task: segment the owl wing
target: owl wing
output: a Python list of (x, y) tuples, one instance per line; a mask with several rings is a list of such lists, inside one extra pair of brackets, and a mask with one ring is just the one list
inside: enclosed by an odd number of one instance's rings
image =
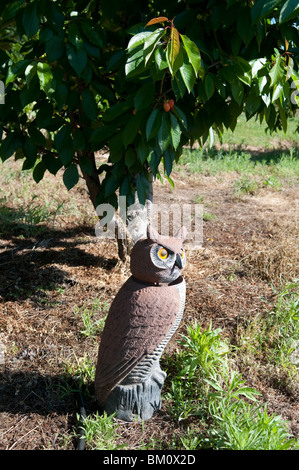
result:
[(153, 286), (143, 284), (131, 277), (122, 287), (112, 303), (103, 332), (100, 345), (96, 373), (96, 386), (99, 403), (103, 403), (112, 389), (124, 379), (145, 356), (152, 353), (159, 345), (172, 327), (180, 307), (180, 298), (177, 289), (173, 286)]

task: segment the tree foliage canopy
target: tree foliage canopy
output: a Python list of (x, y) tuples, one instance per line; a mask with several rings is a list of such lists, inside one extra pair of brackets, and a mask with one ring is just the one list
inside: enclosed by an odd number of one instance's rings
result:
[[(198, 141), (202, 145), (216, 133), (221, 136), (225, 128), (234, 130), (239, 115), (245, 112), (248, 119), (254, 117), (266, 122), (270, 131), (287, 127), (287, 118), (298, 109), (298, 100), (293, 87), (299, 89), (298, 0), (142, 0), (138, 2), (131, 0), (56, 0), (14, 0), (0, 5), (0, 78), (5, 84), (5, 104), (0, 106), (0, 155), (3, 161), (13, 156), (24, 160), (23, 169), (32, 169), (34, 179), (38, 183), (48, 171), (54, 175), (63, 168), (63, 179), (68, 190), (77, 184), (80, 173), (84, 177), (94, 206), (106, 201), (117, 207), (116, 192), (127, 197), (128, 204), (133, 202), (136, 189), (141, 204), (145, 202), (148, 190), (148, 175), (151, 171), (155, 177), (170, 179), (173, 163), (179, 159), (184, 145)], [(104, 148), (109, 149), (108, 162), (97, 164), (95, 152)]]

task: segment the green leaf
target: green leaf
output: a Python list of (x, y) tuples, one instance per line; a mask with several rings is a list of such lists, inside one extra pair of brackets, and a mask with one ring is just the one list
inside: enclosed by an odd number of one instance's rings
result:
[(133, 142), (138, 132), (140, 123), (139, 120), (136, 115), (133, 115), (129, 120), (124, 129), (123, 134), (123, 143), (126, 147)]
[(161, 71), (167, 68), (168, 66), (167, 60), (166, 57), (166, 53), (164, 49), (165, 48), (160, 48), (156, 48), (155, 53), (155, 59), (158, 69)]
[(190, 62), (194, 70), (196, 77), (200, 74), (201, 76), (202, 66), (201, 59), (201, 55), (197, 45), (186, 36), (185, 35), (181, 35), (182, 40)]
[(46, 41), (45, 45), (45, 49), (47, 56), (49, 62), (53, 62), (59, 59), (63, 56), (64, 52), (64, 40), (63, 36), (57, 36), (55, 35)]
[(278, 101), (279, 111), (280, 118), (282, 123), (282, 127), (285, 134), (287, 131), (287, 119), (284, 108), (282, 106), (280, 102), (281, 101)]
[(129, 147), (126, 152), (125, 155), (125, 163), (128, 168), (131, 168), (134, 164), (136, 160), (136, 155), (135, 150), (131, 147)]
[(97, 104), (93, 93), (87, 88), (83, 90), (82, 95), (82, 107), (84, 112), (88, 118), (92, 121), (96, 120), (96, 119), (98, 115), (98, 111)]
[(43, 155), (42, 160), (46, 167), (46, 168), (51, 174), (56, 175), (56, 173), (60, 170), (63, 165), (63, 164), (60, 159), (56, 157), (51, 153), (47, 153)]
[(273, 11), (272, 10), (277, 6), (277, 5), (281, 3), (282, 0), (258, 0), (253, 6), (251, 10), (251, 14), (252, 22), (255, 23), (259, 20), (263, 18)]
[(36, 34), (38, 31), (40, 23), (39, 18), (37, 14), (37, 9), (35, 4), (31, 3), (25, 7), (22, 18), (22, 21), (27, 38), (29, 38)]
[(24, 0), (17, 0), (15, 1), (9, 2), (5, 2), (6, 4), (3, 3), (1, 14), (1, 19), (3, 23), (4, 23), (16, 16), (16, 15), (18, 11), (23, 9), (24, 4)]
[(31, 62), (27, 59), (23, 59), (25, 60), (21, 60), (16, 63), (15, 63), (10, 67), (9, 67), (5, 83), (7, 85), (15, 80), (16, 77), (21, 76), (27, 67), (30, 63)]
[(140, 46), (142, 46), (147, 38), (152, 35), (152, 31), (143, 31), (133, 36), (130, 40), (127, 47), (127, 50), (130, 51), (133, 49), (135, 49)]
[(160, 128), (159, 128), (157, 136), (158, 138), (158, 144), (160, 148), (162, 153), (165, 151), (168, 146), (170, 142), (171, 136), (171, 127), (168, 113), (164, 112), (162, 115), (162, 119)]
[(233, 65), (233, 69), (234, 75), (231, 79), (232, 79), (236, 76), (244, 83), (249, 86), (251, 85), (252, 75), (252, 68), (249, 62), (241, 57), (237, 57), (236, 60)]
[(260, 58), (253, 60), (249, 62), (250, 65), (252, 69), (252, 78), (255, 78), (260, 70), (264, 67), (267, 61), (267, 59), (265, 58)]
[(146, 126), (146, 138), (148, 141), (156, 135), (161, 125), (162, 114), (156, 107), (151, 113), (147, 121)]
[(145, 39), (144, 44), (144, 53), (143, 51), (145, 63), (146, 65), (155, 50), (156, 47), (159, 41), (163, 36), (166, 32), (164, 28), (159, 28), (156, 30)]
[(54, 144), (57, 151), (60, 159), (63, 163), (66, 166), (70, 164), (74, 156), (74, 152), (72, 138), (71, 134), (72, 130), (70, 124), (65, 124), (57, 133), (54, 138)]
[(68, 87), (63, 83), (58, 83), (56, 86), (53, 96), (57, 104), (58, 110), (61, 111), (63, 107), (67, 104), (67, 100), (69, 93)]
[(33, 142), (38, 146), (42, 146), (42, 147), (46, 145), (46, 140), (44, 136), (41, 131), (32, 125), (30, 125), (28, 129), (29, 134)]
[(254, 37), (256, 33), (254, 28), (252, 27), (249, 8), (242, 8), (244, 9), (240, 9), (240, 13), (238, 14), (237, 29), (238, 34), (246, 46), (249, 44)]
[(146, 201), (149, 191), (149, 183), (146, 177), (142, 174), (138, 174), (136, 180), (136, 187), (138, 199), (141, 205), (145, 205)]
[(29, 86), (32, 80), (35, 76), (37, 72), (37, 64), (36, 62), (32, 64), (30, 64), (26, 67), (25, 72), (26, 82), (27, 86)]
[(141, 48), (137, 49), (137, 51), (132, 54), (130, 54), (127, 60), (125, 67), (125, 72), (127, 76), (133, 76), (144, 70), (144, 57), (143, 50), (144, 49)]
[(282, 67), (283, 60), (282, 56), (278, 55), (279, 56), (276, 56), (275, 64), (273, 66), (270, 72), (269, 71), (269, 75), (271, 78), (271, 82), (270, 86), (274, 86), (277, 82), (281, 81), (284, 75), (284, 71)]
[(131, 106), (127, 101), (123, 101), (117, 103), (109, 108), (105, 113), (103, 117), (103, 121), (110, 122), (117, 118), (123, 114), (131, 108)]
[(178, 100), (181, 98), (183, 98), (187, 90), (186, 86), (182, 77), (181, 73), (177, 73), (174, 80), (172, 80), (172, 86), (176, 99)]
[(231, 84), (231, 88), (233, 97), (240, 106), (243, 100), (244, 92), (244, 88), (241, 82), (237, 78), (233, 80)]
[(165, 152), (164, 153), (164, 168), (167, 176), (169, 177), (172, 171), (173, 163), (173, 162), (175, 159), (175, 155), (174, 151), (170, 148), (167, 148)]
[(139, 160), (142, 164), (146, 161), (149, 154), (149, 147), (147, 143), (142, 139), (141, 139), (137, 146), (136, 150), (137, 156)]
[(173, 146), (176, 151), (178, 147), (179, 147), (181, 135), (181, 129), (179, 124), (174, 114), (172, 113), (170, 113), (171, 129), (171, 137)]
[(206, 94), (208, 100), (213, 96), (215, 88), (213, 79), (211, 75), (212, 74), (207, 74), (205, 77), (204, 81), (204, 85)]
[(72, 143), (72, 139), (71, 136), (72, 130), (71, 125), (68, 123), (61, 127), (61, 128), (57, 133), (54, 138), (54, 140), (55, 148), (59, 151), (63, 149), (66, 145), (68, 146)]
[[(26, 158), (30, 163), (31, 166), (30, 167), (31, 169), (34, 165), (37, 157), (37, 148), (35, 144), (32, 139), (28, 136), (26, 136), (24, 140), (23, 147), (23, 152)], [(27, 170), (29, 168), (28, 166)]]
[(136, 111), (138, 111), (147, 107), (150, 106), (151, 103), (154, 97), (154, 95), (155, 89), (154, 84), (152, 81), (145, 83), (137, 92), (134, 99), (134, 104)]
[(74, 46), (68, 43), (66, 47), (67, 52), (67, 56), (70, 64), (78, 76), (79, 75), (83, 72), (83, 71), (87, 63), (87, 55), (81, 44), (77, 45), (79, 46)]
[(84, 149), (86, 144), (86, 143), (84, 135), (81, 130), (77, 128), (74, 133), (73, 140), (73, 146), (75, 150), (80, 151)]
[(96, 144), (101, 149), (101, 145), (105, 145), (109, 139), (115, 132), (115, 126), (111, 125), (105, 125), (96, 129), (92, 134), (90, 139), (91, 143)]
[(158, 167), (160, 163), (161, 159), (161, 154), (157, 154), (154, 150), (151, 150), (148, 157), (148, 160), (150, 168), (152, 171), (154, 175), (156, 175)]
[(103, 46), (103, 39), (101, 35), (101, 31), (100, 29), (96, 29), (97, 27), (93, 24), (92, 19), (87, 20), (86, 18), (80, 25), (87, 39), (92, 43), (99, 48)]
[(172, 67), (172, 76), (178, 77), (177, 76), (177, 71), (181, 68), (184, 63), (184, 57), (183, 50), (184, 49), (180, 48), (179, 52), (175, 59), (174, 63)]
[(193, 90), (194, 85), (196, 81), (196, 76), (194, 70), (194, 69), (191, 64), (184, 63), (179, 69), (184, 82), (189, 93)]
[(182, 123), (186, 130), (188, 127), (188, 123), (186, 117), (186, 116), (182, 110), (176, 105), (175, 105), (173, 110), (177, 117), (178, 117), (180, 122)]
[(111, 196), (117, 189), (119, 187), (119, 183), (118, 182), (113, 175), (110, 175), (107, 179), (107, 181), (105, 178), (104, 188), (105, 186), (105, 197)]
[(72, 189), (78, 182), (79, 180), (79, 175), (78, 171), (77, 166), (76, 164), (72, 163), (65, 169), (63, 176), (63, 181), (65, 185), (68, 190)]
[(170, 41), (169, 60), (171, 66), (171, 70), (173, 69), (174, 63), (180, 49), (180, 35), (177, 29), (172, 25), (171, 28)]
[(22, 141), (19, 135), (15, 132), (10, 132), (0, 144), (0, 156), (3, 162), (4, 161), (6, 160), (13, 155), (16, 150), (22, 146)]
[(51, 124), (53, 113), (53, 105), (50, 103), (46, 103), (41, 107), (37, 113), (36, 118), (36, 122), (38, 127), (47, 129), (50, 124)]
[(33, 177), (36, 183), (38, 183), (43, 179), (45, 171), (46, 171), (46, 167), (43, 161), (41, 160), (35, 167), (33, 171)]
[(53, 78), (51, 67), (46, 63), (42, 62), (38, 62), (37, 65), (37, 74), (39, 79), (40, 85), (41, 90), (45, 91), (45, 93), (48, 93), (51, 87), (52, 82)]
[(278, 99), (282, 96), (283, 96), (284, 90), (284, 84), (278, 83), (277, 83), (274, 88), (274, 90), (272, 98), (272, 103)]
[(298, 17), (299, 13), (299, 1), (297, 0), (286, 0), (282, 5), (280, 10), (279, 19), (279, 23), (282, 24), (282, 23), (287, 22), (294, 18)]
[(254, 89), (252, 89), (246, 99), (246, 111), (250, 114), (248, 115), (253, 115), (258, 110), (261, 103), (261, 101), (260, 97), (256, 94)]
[(93, 174), (92, 173), (92, 163), (90, 160), (90, 159), (83, 155), (80, 156), (80, 162), (79, 160), (81, 170), (89, 175)]

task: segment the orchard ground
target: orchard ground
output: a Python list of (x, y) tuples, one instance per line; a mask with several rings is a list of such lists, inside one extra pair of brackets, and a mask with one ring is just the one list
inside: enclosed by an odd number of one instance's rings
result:
[[(59, 175), (46, 177), (38, 186), (33, 181), (30, 174), (21, 172), (21, 161), (1, 163), (0, 213), (0, 343), (5, 352), (1, 357), (0, 410), (0, 449), (74, 449), (77, 441), (76, 432), (78, 407), (72, 389), (72, 379), (84, 372), (88, 391), (85, 397), (87, 414), (95, 413), (97, 408), (92, 396), (92, 370), (96, 361), (102, 326), (107, 310), (120, 286), (130, 274), (128, 265), (118, 262), (117, 243), (112, 240), (99, 240), (95, 235), (96, 218), (87, 196), (83, 179), (70, 193), (66, 190)], [(185, 275), (187, 286), (186, 308), (181, 325), (167, 347), (165, 354), (170, 357), (179, 347), (177, 340), (196, 319), (206, 329), (212, 321), (213, 328), (221, 328), (223, 336), (232, 344), (236, 343), (239, 331), (260, 315), (268, 313), (278, 300), (274, 288), (279, 290), (282, 283), (298, 278), (298, 226), (299, 210), (298, 187), (298, 149), (293, 151), (293, 165), (281, 165), (281, 154), (289, 155), (289, 149), (296, 146), (294, 140), (278, 141), (268, 136), (267, 145), (262, 147), (251, 141), (237, 141), (244, 147), (229, 152), (228, 147), (236, 143), (228, 140), (225, 146), (210, 153), (195, 162), (194, 151), (187, 153), (172, 174), (175, 190), (165, 181), (155, 183), (154, 198), (161, 203), (204, 204), (203, 247), (189, 252)], [(289, 424), (290, 434), (299, 439), (298, 384), (288, 383), (274, 366), (271, 373), (262, 373), (254, 364), (243, 361), (240, 367), (246, 384), (260, 391), (262, 400), (268, 404), (268, 412), (280, 414)], [(123, 445), (125, 449), (179, 448), (180, 437), (187, 433), (187, 423), (175, 421), (170, 413), (168, 401), (163, 399), (161, 411), (148, 422), (124, 424), (114, 421), (119, 430), (115, 446)], [(246, 163), (238, 169), (232, 155), (245, 156)], [(223, 166), (231, 154), (231, 166)]]

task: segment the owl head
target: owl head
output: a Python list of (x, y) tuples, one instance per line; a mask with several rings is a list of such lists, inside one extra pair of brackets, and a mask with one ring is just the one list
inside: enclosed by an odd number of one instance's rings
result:
[(132, 250), (131, 255), (131, 261), (130, 265), (133, 276), (138, 280), (151, 283), (170, 283), (176, 280), (180, 275), (186, 263), (186, 258), (183, 243), (187, 235), (186, 227), (182, 227), (174, 238), (160, 235), (150, 224), (147, 228), (147, 237), (137, 241)]

